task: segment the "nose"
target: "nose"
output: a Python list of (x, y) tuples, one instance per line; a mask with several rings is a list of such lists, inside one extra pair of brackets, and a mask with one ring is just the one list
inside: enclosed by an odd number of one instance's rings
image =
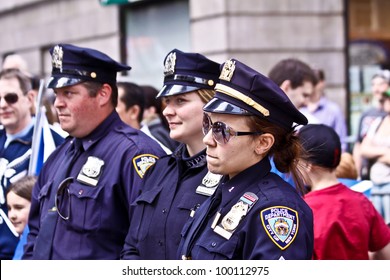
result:
[(0, 99), (0, 107), (3, 108), (7, 106), (8, 104), (2, 96)]
[(14, 221), (15, 219), (16, 221), (17, 216), (15, 211), (11, 209), (8, 210), (8, 215), (9, 219)]
[(212, 129), (210, 129), (203, 138), (203, 143), (207, 146), (214, 146), (216, 145), (216, 141), (214, 139), (212, 135)]
[(55, 108), (65, 107), (64, 106), (64, 102), (61, 97), (61, 96), (57, 94), (55, 97), (55, 99), (53, 104)]
[(174, 115), (174, 110), (172, 106), (173, 105), (167, 104), (163, 111), (163, 115), (166, 117), (169, 116)]

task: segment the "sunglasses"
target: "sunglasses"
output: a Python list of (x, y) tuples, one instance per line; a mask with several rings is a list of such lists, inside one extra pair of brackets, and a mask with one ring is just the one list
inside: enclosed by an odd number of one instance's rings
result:
[(229, 142), (231, 138), (235, 136), (254, 135), (260, 135), (264, 133), (265, 132), (238, 132), (233, 129), (224, 123), (222, 122), (214, 122), (213, 124), (210, 118), (207, 114), (203, 114), (203, 123), (202, 130), (204, 135), (207, 135), (211, 128), (213, 139), (219, 144), (225, 144)]
[(3, 99), (9, 104), (16, 104), (14, 103), (18, 102), (19, 97), (18, 96), (16, 93), (9, 93), (7, 94), (3, 97), (0, 97), (0, 102), (1, 100), (1, 98), (5, 98)]

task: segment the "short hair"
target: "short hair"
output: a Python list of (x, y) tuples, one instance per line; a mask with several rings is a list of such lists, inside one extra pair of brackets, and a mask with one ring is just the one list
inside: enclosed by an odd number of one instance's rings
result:
[(317, 82), (322, 81), (326, 80), (325, 79), (325, 73), (323, 69), (313, 69), (314, 72), (317, 78)]
[(32, 88), (32, 86), (31, 79), (18, 69), (8, 68), (10, 69), (5, 69), (0, 72), (0, 79), (8, 80), (13, 79), (17, 79), (19, 83), (20, 88), (24, 95), (28, 95), (27, 94)]
[(30, 175), (28, 176), (22, 177), (22, 178), (11, 184), (10, 185), (6, 192), (6, 196), (9, 192), (13, 192), (17, 195), (29, 201), (31, 201), (32, 193), (33, 188), (37, 180), (37, 176)]
[(281, 86), (284, 81), (289, 80), (293, 89), (302, 86), (305, 81), (309, 81), (314, 85), (316, 85), (318, 80), (314, 72), (310, 66), (302, 61), (297, 59), (292, 58), (288, 58), (280, 61), (272, 68), (268, 75), (270, 79), (274, 81), (277, 85)]
[(145, 109), (149, 108), (153, 106), (156, 108), (156, 112), (157, 114), (161, 114), (162, 110), (162, 104), (161, 99), (157, 99), (156, 97), (159, 91), (155, 88), (153, 86), (147, 85), (146, 85), (139, 86), (142, 88), (145, 98)]
[[(88, 91), (90, 97), (96, 97), (97, 94), (100, 89), (102, 88), (103, 84), (99, 82), (89, 81), (85, 81), (80, 84), (83, 84), (85, 86)], [(114, 108), (117, 106), (118, 98), (118, 89), (116, 84), (106, 83), (111, 87), (112, 91), (111, 98), (111, 102)]]
[(145, 108), (145, 97), (143, 89), (141, 87), (134, 83), (128, 82), (119, 82), (118, 81), (117, 86), (124, 89), (124, 95), (121, 96), (120, 99), (125, 105), (126, 110), (135, 105), (138, 105), (140, 108), (140, 113), (138, 117), (138, 121), (141, 122), (143, 117), (143, 113)]

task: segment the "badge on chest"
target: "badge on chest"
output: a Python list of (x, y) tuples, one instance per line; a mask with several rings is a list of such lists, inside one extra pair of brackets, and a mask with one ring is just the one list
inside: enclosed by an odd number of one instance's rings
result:
[(104, 165), (104, 161), (98, 158), (93, 156), (89, 156), (86, 163), (84, 164), (77, 177), (77, 181), (92, 186), (96, 186), (102, 173), (102, 170)]
[(202, 181), (201, 185), (198, 186), (196, 190), (196, 193), (208, 196), (211, 196), (215, 191), (218, 185), (220, 180), (222, 177), (222, 175), (220, 175), (212, 173), (209, 171), (202, 180)]
[(258, 198), (256, 194), (250, 192), (246, 192), (239, 200), (236, 204), (232, 206), (231, 210), (221, 220), (220, 224), (216, 225), (218, 222), (220, 216), (219, 212), (217, 213), (213, 223), (212, 227), (216, 233), (229, 240), (232, 235), (237, 228), (239, 224), (242, 220), (248, 213), (256, 202), (257, 202)]

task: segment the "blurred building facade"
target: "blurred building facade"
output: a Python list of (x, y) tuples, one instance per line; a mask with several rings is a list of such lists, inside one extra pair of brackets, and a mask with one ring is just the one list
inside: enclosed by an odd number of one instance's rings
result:
[[(162, 83), (163, 59), (171, 49), (176, 48), (186, 51), (200, 52), (214, 60), (221, 63), (232, 57), (238, 59), (265, 74), (281, 59), (292, 57), (301, 59), (314, 67), (325, 69), (327, 84), (326, 96), (342, 105), (353, 134), (353, 115), (360, 111), (359, 99), (365, 90), (364, 79), (367, 63), (370, 69), (381, 67), (386, 64), (386, 56), (381, 62), (377, 56), (370, 61), (362, 59), (362, 52), (368, 51), (359, 45), (359, 41), (388, 40), (389, 19), (381, 19), (390, 6), (387, 0), (189, 0), (8, 0), (1, 0), (0, 5), (0, 25), (2, 29), (0, 36), (0, 59), (11, 53), (18, 53), (28, 61), (31, 73), (46, 75), (52, 70), (48, 49), (53, 45), (59, 43), (70, 43), (98, 49), (133, 67), (129, 74), (129, 79), (141, 84), (151, 84), (160, 89)], [(351, 52), (350, 45), (355, 44)]]

